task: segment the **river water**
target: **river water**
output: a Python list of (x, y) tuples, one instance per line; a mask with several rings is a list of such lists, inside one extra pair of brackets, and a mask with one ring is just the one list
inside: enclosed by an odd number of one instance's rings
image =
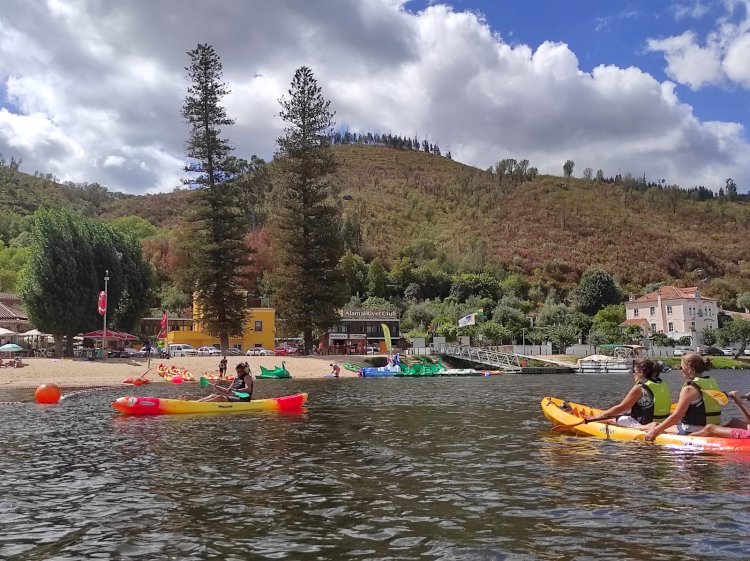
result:
[[(258, 398), (306, 390), (311, 395), (306, 412), (296, 415), (120, 417), (109, 404), (124, 391), (118, 388), (74, 396), (56, 406), (0, 405), (0, 559), (29, 561), (98, 559), (191, 560), (287, 559), (292, 560), (603, 560), (750, 559), (750, 458), (681, 452), (647, 443), (618, 443), (553, 433), (538, 407), (542, 396), (551, 395), (596, 405), (616, 404), (630, 386), (631, 376), (540, 375), (481, 378), (294, 380), (257, 382)], [(718, 372), (722, 388), (750, 391), (749, 372)], [(186, 387), (154, 386), (130, 390), (142, 394), (175, 395)], [(29, 392), (4, 392), (0, 399), (31, 399)], [(677, 375), (666, 375), (675, 395), (680, 384)], [(736, 413), (734, 406), (727, 407), (724, 418)]]

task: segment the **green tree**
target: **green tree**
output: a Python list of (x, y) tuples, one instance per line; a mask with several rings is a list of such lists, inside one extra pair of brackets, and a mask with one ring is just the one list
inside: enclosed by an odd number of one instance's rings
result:
[(273, 273), (274, 301), (280, 317), (289, 329), (303, 334), (306, 353), (312, 351), (313, 331), (326, 329), (338, 321), (338, 309), (347, 301), (346, 287), (337, 265), (344, 251), (341, 238), (339, 209), (334, 200), (336, 192), (331, 179), (338, 165), (330, 149), (329, 137), (334, 123), (329, 101), (325, 100), (311, 70), (305, 66), (295, 71), (288, 97), (279, 99), (281, 110), (280, 114), (286, 125), (283, 136), (278, 139), (277, 170), (272, 196), (272, 237), (277, 263)]
[(512, 331), (507, 327), (495, 321), (491, 320), (480, 324), (479, 329), (480, 333), (484, 336), (485, 340), (491, 344), (499, 344), (506, 340), (510, 340), (513, 336)]
[(745, 348), (750, 340), (750, 321), (739, 318), (735, 318), (723, 327), (719, 329), (719, 338), (729, 344), (739, 345), (734, 357), (735, 359), (744, 354)]
[(344, 280), (347, 286), (349, 295), (364, 295), (366, 291), (366, 287), (368, 268), (363, 258), (348, 249), (341, 258), (339, 262), (339, 267)]
[(192, 175), (184, 181), (196, 187), (191, 198), (193, 211), (190, 215), (191, 234), (187, 243), (191, 257), (186, 276), (191, 289), (195, 291), (201, 308), (202, 321), (208, 332), (218, 336), (223, 351), (229, 347), (229, 337), (242, 335), (246, 327), (247, 315), (245, 287), (243, 283), (249, 273), (249, 251), (243, 242), (249, 228), (243, 212), (242, 193), (235, 179), (241, 171), (231, 153), (232, 149), (227, 140), (221, 137), (222, 127), (234, 124), (219, 101), (230, 92), (222, 81), (222, 64), (213, 47), (207, 44), (200, 44), (189, 53), (190, 65), (186, 68), (189, 84), (181, 114), (190, 127), (190, 136), (186, 144), (186, 152), (190, 162), (184, 169)]
[(73, 337), (78, 333), (100, 328), (102, 319), (98, 314), (96, 305), (98, 292), (104, 289), (104, 276), (108, 273), (108, 324), (130, 328), (148, 303), (152, 277), (149, 267), (139, 260), (140, 245), (131, 237), (124, 237), (107, 225), (86, 219), (70, 211), (41, 210), (36, 213), (32, 229), (28, 260), (22, 270), (20, 292), (32, 323), (55, 337), (56, 353), (61, 356), (64, 340), (67, 344), (65, 354), (71, 357), (73, 348)]
[(157, 297), (161, 308), (174, 313), (178, 313), (187, 308), (192, 307), (192, 299), (191, 295), (183, 291), (177, 284), (171, 283), (164, 283), (157, 292)]
[(619, 286), (611, 275), (605, 271), (595, 268), (590, 268), (584, 272), (577, 287), (573, 290), (573, 298), (578, 310), (589, 315), (593, 315), (606, 306), (619, 303), (622, 299), (622, 292)]
[(371, 296), (383, 297), (386, 293), (387, 275), (381, 259), (377, 256), (368, 266), (367, 280), (368, 294)]
[(746, 313), (750, 308), (750, 292), (744, 292), (736, 296), (737, 307), (745, 309)]
[(112, 227), (117, 231), (134, 237), (139, 240), (151, 237), (158, 233), (158, 228), (147, 220), (139, 216), (128, 216), (119, 218), (111, 222)]
[(717, 342), (718, 338), (718, 334), (716, 329), (711, 327), (706, 327), (701, 334), (701, 341), (703, 345), (710, 346), (715, 346)]
[(362, 235), (359, 223), (360, 222), (351, 215), (347, 215), (343, 221), (341, 233), (345, 249), (356, 254), (360, 253), (362, 246)]
[(564, 165), (563, 168), (564, 173), (564, 177), (568, 178), (572, 177), (573, 170), (575, 165), (573, 161), (571, 160), (567, 160)]
[(243, 209), (251, 230), (255, 230), (264, 223), (266, 218), (265, 203), (272, 186), (271, 177), (268, 165), (265, 160), (253, 154), (249, 162), (241, 160), (235, 161), (237, 170), (240, 175), (237, 180), (237, 185), (240, 190)]
[(593, 319), (593, 324), (611, 323), (618, 327), (626, 319), (625, 304), (611, 304), (599, 310), (595, 315)]
[(579, 333), (575, 327), (566, 325), (557, 325), (544, 328), (547, 339), (553, 343), (561, 353), (564, 353), (566, 348), (575, 343), (579, 337)]

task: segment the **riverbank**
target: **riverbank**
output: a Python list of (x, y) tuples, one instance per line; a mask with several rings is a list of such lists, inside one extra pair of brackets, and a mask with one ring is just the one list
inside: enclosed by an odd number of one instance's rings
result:
[[(146, 358), (126, 359), (110, 359), (106, 361), (88, 361), (76, 359), (23, 358), (24, 366), (20, 368), (0, 367), (0, 389), (9, 388), (36, 387), (43, 383), (54, 383), (63, 388), (98, 386), (120, 386), (125, 379), (140, 376), (149, 369)], [(248, 362), (254, 375), (260, 373), (260, 366), (271, 369), (283, 363), (294, 379), (309, 379), (322, 378), (331, 371), (330, 363), (338, 364), (341, 368), (341, 377), (357, 377), (357, 373), (346, 370), (343, 366), (344, 362), (364, 363), (366, 357), (354, 356), (295, 357), (272, 356), (268, 357), (246, 356), (228, 356), (228, 372), (233, 372), (236, 365), (241, 362)], [(204, 357), (177, 357), (167, 360), (151, 359), (151, 369), (146, 376), (152, 383), (166, 383), (156, 372), (156, 367), (160, 363), (186, 368), (198, 379), (206, 370), (218, 373), (219, 357)]]

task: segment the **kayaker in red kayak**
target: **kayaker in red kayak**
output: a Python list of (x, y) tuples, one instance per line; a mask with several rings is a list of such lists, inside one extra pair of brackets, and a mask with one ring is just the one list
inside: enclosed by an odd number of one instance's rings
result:
[(701, 375), (712, 368), (711, 360), (703, 357), (696, 353), (690, 353), (681, 358), (681, 371), (686, 380), (680, 392), (676, 408), (663, 422), (650, 426), (645, 436), (645, 440), (653, 440), (660, 434), (666, 431), (679, 434), (693, 434), (702, 429), (709, 424), (720, 424), (721, 405), (705, 391), (722, 392), (713, 377)]
[(227, 389), (214, 385), (214, 387), (220, 393), (214, 393), (197, 401), (208, 402), (222, 401), (241, 402), (248, 402), (252, 400), (253, 386), (253, 381), (250, 369), (248, 363), (241, 363), (236, 366), (236, 378)]
[(599, 415), (588, 417), (586, 421), (602, 421), (608, 419), (619, 426), (634, 428), (640, 428), (655, 420), (659, 421), (669, 417), (671, 402), (671, 394), (667, 383), (660, 378), (661, 366), (657, 362), (644, 358), (634, 359), (633, 372), (636, 383), (629, 391), (620, 403), (604, 411)]

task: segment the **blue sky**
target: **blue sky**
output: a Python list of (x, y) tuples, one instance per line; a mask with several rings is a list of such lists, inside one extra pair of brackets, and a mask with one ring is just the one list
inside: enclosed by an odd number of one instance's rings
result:
[(22, 171), (52, 173), (64, 180), (99, 183), (111, 189), (134, 193), (169, 191), (180, 186), (187, 128), (179, 116), (185, 92), (186, 52), (200, 42), (214, 45), (223, 63), (225, 80), (232, 91), (222, 102), (237, 123), (226, 131), (238, 157), (272, 157), (281, 128), (278, 99), (286, 93), (296, 68), (309, 65), (332, 104), (338, 125), (359, 132), (376, 131), (427, 138), (458, 161), (484, 169), (504, 158), (527, 159), (543, 173), (561, 175), (564, 161), (575, 160), (575, 177), (589, 167), (610, 176), (620, 172), (690, 187), (700, 185), (716, 190), (731, 176), (745, 193), (750, 187), (750, 0), (537, 0), (455, 0), (451, 2), (388, 0), (267, 1), (263, 0), (161, 0), (157, 2), (79, 0), (75, 2), (5, 0), (0, 15), (0, 154), (23, 159)]
[[(649, 38), (661, 38), (678, 35), (688, 30), (694, 31), (698, 37), (704, 38), (715, 29), (717, 20), (728, 15), (727, 3), (722, 1), (672, 2), (661, 0), (622, 1), (584, 0), (563, 1), (559, 0), (533, 0), (522, 2), (507, 0), (460, 0), (447, 3), (459, 10), (471, 10), (483, 14), (491, 28), (510, 43), (522, 43), (535, 47), (546, 40), (567, 43), (577, 56), (582, 70), (589, 72), (597, 65), (612, 64), (622, 67), (635, 66), (647, 72), (660, 81), (673, 79), (666, 73), (664, 57), (659, 53), (648, 51), (646, 47)], [(732, 84), (707, 86), (697, 91), (678, 83), (677, 91), (681, 99), (693, 107), (697, 116), (705, 120), (738, 121), (746, 126), (745, 138), (750, 130), (750, 97), (747, 90)], [(435, 2), (416, 1), (407, 3), (410, 9), (418, 11)], [(743, 7), (739, 3), (732, 12), (736, 21), (745, 16)]]

